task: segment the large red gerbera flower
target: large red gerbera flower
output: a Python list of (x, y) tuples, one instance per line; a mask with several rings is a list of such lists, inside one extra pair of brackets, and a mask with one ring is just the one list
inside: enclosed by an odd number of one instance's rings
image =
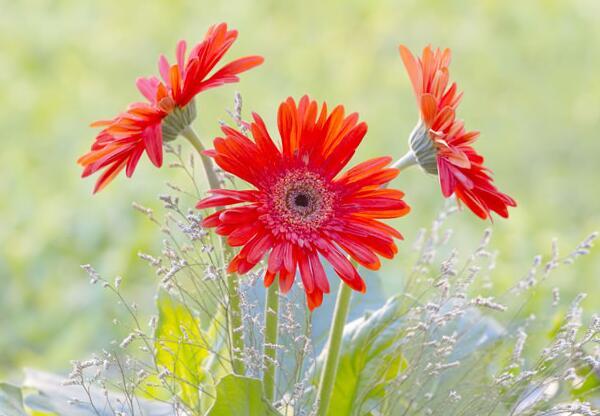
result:
[(364, 293), (366, 286), (353, 264), (343, 255), (344, 251), (359, 264), (373, 270), (380, 268), (379, 255), (390, 259), (398, 252), (393, 238), (402, 238), (401, 234), (377, 219), (401, 217), (410, 211), (400, 191), (380, 188), (397, 176), (399, 170), (385, 167), (392, 161), (389, 157), (375, 158), (362, 163), (343, 174), (339, 173), (350, 160), (367, 131), (367, 124), (359, 121), (356, 112), (344, 117), (344, 108), (338, 105), (329, 114), (325, 102), (319, 111), (318, 104), (304, 95), (297, 105), (291, 97), (279, 106), (278, 125), (282, 148), (275, 146), (262, 119), (255, 114), (249, 127), (254, 140), (229, 127), (222, 127), (225, 137), (214, 139), (215, 150), (207, 152), (221, 168), (248, 182), (257, 189), (247, 190), (211, 190), (212, 195), (197, 203), (199, 209), (235, 205), (219, 211), (205, 218), (202, 225), (216, 228), (217, 234), (227, 236), (228, 244), (243, 247), (229, 264), (228, 271), (243, 274), (251, 269), (268, 253), (264, 284), (270, 286), (278, 274), (281, 291), (286, 293), (291, 287), (298, 268), (306, 292), (308, 305), (311, 310), (322, 303), (323, 293), (329, 293), (329, 284), (320, 257), (328, 261), (341, 279), (353, 289)]
[(465, 130), (463, 121), (456, 119), (456, 110), (463, 93), (458, 93), (456, 83), (449, 84), (449, 66), (451, 54), (449, 49), (442, 50), (425, 47), (421, 59), (416, 59), (405, 46), (400, 45), (400, 53), (412, 84), (420, 111), (421, 121), (412, 133), (409, 141), (413, 157), (427, 172), (439, 175), (442, 192), (446, 198), (454, 194), (478, 216), (483, 219), (489, 218), (491, 210), (503, 217), (508, 217), (508, 206), (515, 207), (517, 203), (509, 196), (501, 192), (493, 185), (489, 170), (483, 166), (484, 158), (470, 146), (479, 136), (478, 132)]
[(101, 190), (125, 167), (128, 178), (132, 175), (144, 151), (155, 166), (160, 167), (162, 163), (162, 142), (174, 140), (181, 131), (190, 125), (196, 114), (193, 98), (200, 92), (220, 85), (239, 81), (237, 75), (262, 63), (264, 58), (257, 56), (249, 56), (232, 61), (209, 76), (211, 72), (237, 38), (237, 31), (227, 29), (227, 24), (223, 23), (209, 29), (203, 41), (195, 46), (186, 59), (186, 41), (179, 41), (176, 52), (176, 63), (171, 66), (164, 56), (159, 57), (159, 70), (162, 81), (155, 77), (137, 79), (137, 87), (148, 101), (135, 103), (112, 120), (99, 121), (91, 125), (95, 127), (103, 127), (92, 146), (90, 151), (79, 159), (78, 163), (84, 167), (82, 176), (86, 177), (100, 170), (105, 169), (96, 183), (94, 192)]

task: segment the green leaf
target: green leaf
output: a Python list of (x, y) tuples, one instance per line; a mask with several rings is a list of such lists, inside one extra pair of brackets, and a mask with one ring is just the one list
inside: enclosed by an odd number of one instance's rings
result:
[(215, 385), (224, 377), (234, 372), (229, 357), (229, 352), (227, 338), (227, 329), (224, 325), (226, 318), (224, 310), (220, 308), (213, 317), (209, 326), (206, 332), (208, 338), (212, 346), (212, 350), (204, 363), (204, 370), (208, 377), (207, 381), (204, 386), (205, 394), (200, 397), (199, 411), (203, 414), (212, 406), (215, 400), (216, 392)]
[(216, 388), (216, 401), (205, 416), (281, 416), (263, 397), (262, 384), (260, 380), (231, 374), (221, 379)]
[[(347, 324), (344, 330), (340, 360), (328, 413), (330, 416), (362, 415), (366, 413), (384, 397), (387, 382), (395, 378), (407, 368), (407, 362), (400, 352), (396, 349), (396, 344), (402, 335), (402, 321), (398, 318), (401, 304), (399, 297), (393, 297), (382, 307), (374, 312)], [(319, 358), (318, 365), (322, 365), (326, 353), (325, 349)]]
[(203, 367), (204, 362), (209, 355), (209, 350), (212, 346), (209, 337), (201, 328), (201, 323), (188, 307), (175, 301), (166, 292), (160, 292), (158, 300), (159, 317), (156, 332), (156, 344), (155, 342), (157, 364), (167, 369), (171, 373), (167, 378), (177, 391), (180, 398), (191, 410), (199, 408), (201, 390), (203, 383), (211, 384), (211, 380)]
[(226, 317), (224, 310), (220, 308), (213, 318), (206, 332), (206, 335), (212, 347), (209, 356), (205, 362), (205, 370), (217, 381), (229, 374), (233, 373), (229, 353), (227, 339), (227, 328), (225, 327)]
[(3, 416), (26, 416), (27, 414), (23, 407), (22, 393), (20, 388), (9, 384), (4, 383), (0, 383), (0, 414)]
[(587, 399), (590, 394), (600, 389), (600, 377), (597, 373), (592, 366), (585, 366), (582, 368), (578, 369), (577, 373), (579, 377), (583, 378), (583, 382), (575, 388), (571, 388), (571, 394), (573, 398)]
[[(126, 404), (127, 400), (123, 394), (110, 392), (106, 395), (97, 386), (92, 386), (89, 390), (89, 397), (80, 386), (70, 385), (64, 385), (65, 379), (56, 375), (26, 368), (23, 384), (24, 391), (32, 390), (31, 394), (26, 392), (23, 403), (32, 416), (114, 416), (115, 411), (129, 414), (129, 410)], [(161, 402), (138, 399), (135, 403), (135, 414), (142, 414), (146, 416), (168, 416), (172, 414), (171, 405)], [(90, 405), (90, 397), (95, 405)]]

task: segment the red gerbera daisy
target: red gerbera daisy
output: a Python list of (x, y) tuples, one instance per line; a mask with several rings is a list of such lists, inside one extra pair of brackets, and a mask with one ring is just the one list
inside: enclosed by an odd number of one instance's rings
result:
[(247, 190), (211, 190), (211, 195), (198, 203), (198, 209), (236, 205), (216, 212), (204, 219), (203, 226), (216, 228), (217, 234), (226, 236), (230, 246), (242, 246), (241, 251), (230, 261), (228, 272), (247, 273), (268, 253), (264, 284), (269, 287), (277, 275), (282, 293), (291, 289), (298, 268), (306, 292), (308, 305), (311, 310), (321, 304), (323, 295), (331, 290), (320, 257), (328, 261), (341, 279), (353, 289), (364, 293), (366, 285), (354, 266), (343, 253), (344, 251), (359, 264), (373, 270), (380, 268), (379, 255), (390, 259), (398, 252), (393, 238), (402, 238), (401, 234), (377, 219), (401, 217), (410, 211), (400, 191), (380, 188), (397, 176), (400, 170), (386, 167), (392, 160), (388, 157), (375, 158), (362, 163), (343, 174), (339, 173), (350, 160), (367, 131), (367, 124), (359, 121), (356, 112), (344, 117), (344, 108), (338, 105), (329, 114), (325, 102), (319, 111), (318, 104), (304, 95), (297, 105), (291, 97), (279, 106), (278, 123), (282, 146), (278, 148), (272, 140), (262, 119), (255, 113), (249, 127), (254, 140), (229, 127), (222, 127), (225, 137), (214, 139), (215, 150), (207, 152), (221, 168), (248, 182), (257, 189)]
[(148, 101), (135, 103), (112, 120), (93, 122), (92, 127), (103, 127), (102, 131), (98, 134), (90, 151), (79, 159), (78, 163), (84, 167), (82, 176), (86, 177), (100, 170), (105, 169), (96, 183), (94, 192), (101, 190), (125, 167), (128, 178), (132, 175), (144, 150), (153, 164), (159, 168), (162, 164), (162, 142), (174, 140), (178, 134), (191, 124), (196, 115), (195, 105), (193, 99), (200, 92), (220, 85), (239, 81), (237, 75), (262, 63), (264, 58), (257, 56), (249, 56), (232, 61), (209, 76), (211, 72), (237, 38), (237, 31), (227, 29), (227, 24), (223, 23), (209, 29), (203, 41), (195, 46), (186, 59), (186, 41), (179, 41), (176, 52), (176, 63), (171, 66), (164, 56), (160, 57), (158, 66), (162, 81), (155, 77), (137, 79), (137, 87)]
[(449, 197), (453, 194), (483, 220), (489, 218), (491, 210), (503, 217), (508, 217), (508, 206), (515, 207), (517, 203), (509, 196), (501, 192), (493, 185), (489, 169), (483, 166), (484, 158), (470, 146), (479, 137), (479, 132), (465, 130), (463, 121), (456, 119), (456, 110), (463, 94), (457, 91), (456, 83), (449, 84), (449, 66), (451, 55), (450, 49), (441, 50), (428, 47), (424, 48), (423, 55), (420, 59), (415, 58), (405, 46), (400, 45), (400, 53), (412, 84), (420, 111), (421, 120), (411, 135), (409, 140), (411, 151), (404, 161), (419, 163), (423, 169), (430, 173), (439, 175), (442, 192), (445, 197)]

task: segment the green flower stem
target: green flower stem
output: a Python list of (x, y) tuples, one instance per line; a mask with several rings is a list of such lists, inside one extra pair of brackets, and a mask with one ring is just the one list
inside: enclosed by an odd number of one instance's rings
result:
[(327, 346), (327, 353), (324, 367), (320, 379), (317, 396), (319, 403), (319, 408), (316, 416), (323, 416), (327, 415), (339, 362), (339, 358), (342, 344), (343, 331), (349, 310), (352, 291), (350, 287), (342, 282), (340, 284), (333, 317), (333, 324), (330, 331)]
[(277, 282), (273, 282), (267, 290), (265, 309), (265, 324), (264, 347), (264, 365), (263, 388), (265, 397), (269, 402), (273, 402), (275, 398), (276, 386), (276, 367), (277, 352), (276, 345), (278, 341), (278, 323), (279, 301), (279, 292)]
[(391, 165), (392, 168), (396, 168), (400, 170), (403, 170), (413, 165), (417, 164), (417, 161), (416, 156), (412, 150), (409, 150), (404, 156), (395, 162)]
[[(242, 325), (242, 317), (240, 304), (238, 276), (234, 273), (227, 273), (227, 286), (229, 301), (228, 315), (230, 338), (233, 349), (232, 360), (232, 366), (235, 373), (242, 375), (245, 373), (245, 367), (243, 362), (236, 353), (244, 350), (244, 343)], [(190, 125), (182, 130), (180, 134), (188, 140), (192, 144), (199, 154), (211, 189), (221, 189), (221, 184), (216, 173), (212, 160), (204, 154), (205, 149), (201, 142), (199, 137)], [(222, 246), (224, 254), (223, 259), (225, 268), (233, 254), (232, 248), (222, 239)]]
[[(239, 293), (239, 285), (238, 276), (234, 273), (227, 273), (227, 286), (229, 301), (229, 308), (228, 310), (230, 325), (229, 324), (231, 342), (234, 350), (232, 360), (232, 366), (235, 373), (241, 375), (245, 375), (245, 366), (243, 361), (239, 356), (244, 350), (244, 337), (242, 317)], [(233, 249), (223, 240), (223, 246), (225, 253), (225, 265), (233, 256)]]

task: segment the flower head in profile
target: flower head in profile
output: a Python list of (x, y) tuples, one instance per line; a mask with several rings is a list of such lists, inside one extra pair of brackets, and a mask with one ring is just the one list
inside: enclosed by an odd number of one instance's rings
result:
[(210, 28), (206, 34), (204, 40), (195, 46), (186, 58), (186, 41), (180, 41), (177, 46), (175, 63), (171, 65), (165, 57), (161, 55), (158, 66), (161, 78), (153, 77), (137, 79), (137, 88), (148, 101), (134, 103), (126, 110), (112, 119), (95, 122), (91, 126), (102, 128), (88, 153), (81, 157), (77, 162), (84, 167), (82, 176), (86, 177), (98, 171), (102, 172), (96, 183), (94, 192), (101, 190), (123, 169), (128, 177), (132, 175), (144, 151), (153, 164), (159, 168), (162, 164), (163, 155), (162, 150), (163, 143), (174, 139), (195, 120), (196, 112), (194, 97), (201, 92), (228, 83), (239, 82), (237, 75), (262, 63), (264, 58), (257, 56), (250, 56), (234, 60), (213, 72), (213, 70), (237, 38), (237, 31), (227, 29), (227, 24), (223, 23)]
[(297, 104), (291, 97), (279, 106), (278, 123), (281, 147), (274, 143), (262, 119), (255, 113), (249, 127), (253, 139), (229, 127), (223, 127), (224, 138), (214, 139), (215, 149), (207, 152), (221, 168), (251, 184), (255, 188), (246, 190), (212, 190), (211, 195), (199, 202), (196, 208), (226, 207), (205, 218), (202, 225), (216, 228), (216, 233), (223, 236), (232, 247), (243, 247), (228, 265), (229, 272), (247, 273), (264, 257), (268, 257), (263, 283), (269, 287), (278, 276), (281, 291), (285, 293), (291, 288), (298, 269), (306, 293), (308, 306), (311, 310), (320, 305), (324, 294), (331, 290), (321, 259), (330, 263), (338, 276), (353, 289), (364, 293), (365, 283), (346, 254), (364, 267), (374, 270), (380, 267), (380, 257), (391, 258), (398, 252), (393, 238), (402, 238), (401, 234), (379, 220), (400, 217), (409, 212), (401, 191), (381, 188), (400, 173), (397, 169), (387, 167), (392, 160), (388, 156), (371, 159), (341, 173), (352, 157), (367, 131), (367, 125), (359, 120), (356, 112), (346, 116), (343, 106), (337, 106), (330, 113), (325, 103), (320, 106), (305, 95)]
[(456, 83), (450, 84), (448, 67), (450, 62), (451, 54), (449, 49), (442, 50), (429, 47), (424, 48), (422, 58), (416, 58), (406, 47), (401, 45), (400, 54), (410, 78), (420, 112), (420, 121), (409, 139), (411, 150), (405, 159), (418, 163), (427, 173), (438, 174), (443, 195), (448, 198), (453, 194), (478, 216), (483, 219), (490, 218), (491, 210), (504, 218), (508, 217), (508, 207), (516, 207), (516, 202), (509, 196), (501, 192), (493, 185), (489, 170), (483, 164), (485, 159), (473, 149), (472, 144), (479, 136), (478, 132), (465, 130), (463, 121), (456, 118), (456, 111), (462, 95), (457, 89)]

